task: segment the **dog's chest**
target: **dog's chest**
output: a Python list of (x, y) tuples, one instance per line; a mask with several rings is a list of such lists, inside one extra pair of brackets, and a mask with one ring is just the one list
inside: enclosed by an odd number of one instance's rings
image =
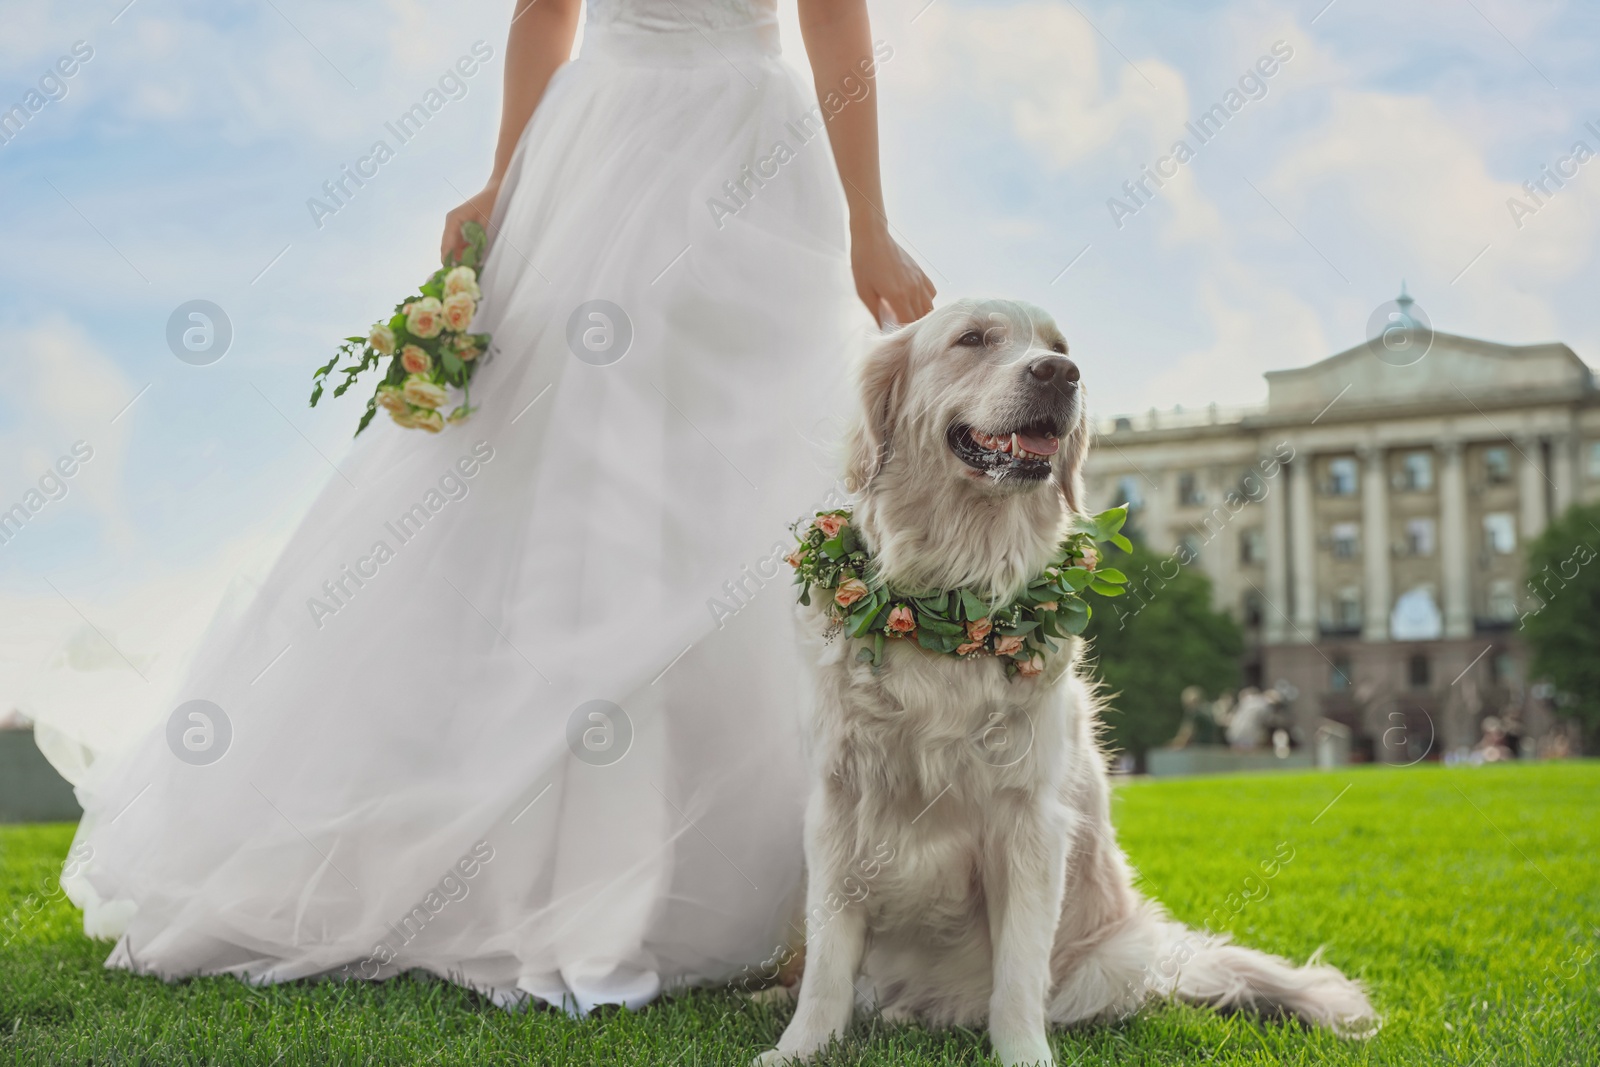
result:
[(853, 838), (846, 850), (889, 857), (868, 886), (867, 906), (875, 929), (914, 928), (937, 938), (962, 936), (982, 914), (981, 863), (986, 820), (995, 817), (997, 793), (1028, 793), (1046, 786), (1052, 761), (1044, 748), (1059, 744), (1059, 702), (1054, 687), (1031, 679), (1008, 678), (1000, 662), (927, 655), (908, 645), (891, 644), (878, 671), (856, 661), (849, 643), (822, 663), (823, 694), (813, 731), (818, 773), (839, 784), (854, 809)]

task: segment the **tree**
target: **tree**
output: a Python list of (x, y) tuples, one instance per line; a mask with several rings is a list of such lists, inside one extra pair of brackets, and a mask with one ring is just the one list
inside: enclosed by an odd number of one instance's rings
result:
[(1532, 676), (1547, 679), (1557, 689), (1556, 713), (1577, 720), (1582, 728), (1585, 753), (1600, 753), (1600, 560), (1600, 503), (1573, 506), (1530, 544), (1527, 554), (1528, 591), (1536, 603), (1521, 619), (1521, 627), (1532, 652)]
[(1211, 695), (1238, 685), (1243, 641), (1239, 626), (1231, 616), (1211, 608), (1211, 582), (1191, 564), (1185, 567), (1178, 562), (1187, 549), (1162, 557), (1135, 543), (1133, 552), (1106, 560), (1129, 576), (1128, 593), (1118, 599), (1097, 601), (1085, 635), (1092, 640), (1091, 655), (1110, 698), (1105, 718), (1112, 747), (1132, 754), (1137, 771), (1144, 771), (1147, 751), (1172, 739), (1181, 723), (1181, 690), (1195, 684)]

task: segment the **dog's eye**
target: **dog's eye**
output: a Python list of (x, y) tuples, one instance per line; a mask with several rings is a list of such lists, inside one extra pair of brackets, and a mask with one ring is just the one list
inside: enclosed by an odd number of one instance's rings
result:
[(1051, 350), (1066, 356), (1068, 350), (1065, 342), (1061, 340), (1057, 340), (1051, 344)]
[(983, 339), (982, 335), (979, 331), (973, 330), (965, 333), (958, 339), (957, 344), (961, 346), (970, 347), (977, 347), (983, 345)]

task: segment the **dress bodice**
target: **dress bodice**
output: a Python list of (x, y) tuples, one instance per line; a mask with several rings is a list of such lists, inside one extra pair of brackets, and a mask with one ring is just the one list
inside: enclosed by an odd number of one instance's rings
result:
[(587, 23), (592, 26), (623, 26), (654, 31), (670, 31), (692, 29), (728, 30), (776, 23), (776, 0), (588, 0)]

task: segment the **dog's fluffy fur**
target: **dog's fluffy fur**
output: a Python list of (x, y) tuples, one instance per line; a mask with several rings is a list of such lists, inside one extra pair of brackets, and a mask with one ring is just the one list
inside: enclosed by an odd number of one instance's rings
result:
[[(1003, 1064), (1052, 1064), (1048, 1026), (1123, 1017), (1154, 996), (1287, 1014), (1349, 1034), (1370, 1027), (1374, 1015), (1361, 986), (1314, 959), (1303, 967), (1182, 926), (1135, 890), (1112, 828), (1105, 758), (1096, 741), (1098, 698), (1081, 671), (1081, 641), (1071, 639), (1036, 678), (1008, 677), (999, 658), (963, 659), (924, 651), (911, 641), (890, 641), (876, 671), (816, 603), (800, 612), (818, 690), (808, 729), (814, 780), (805, 818), (808, 891), (806, 961), (795, 1014), (777, 1046), (757, 1063), (803, 1061), (847, 1029), (858, 1000), (888, 1018), (938, 1026), (987, 1024), (994, 1052)], [(1056, 324), (1038, 308), (1009, 302), (962, 301), (888, 337), (866, 358), (860, 374), (862, 415), (849, 439), (848, 478), (858, 498), (853, 520), (892, 586), (909, 591), (974, 586), (1004, 604), (1044, 567), (1084, 501), (1080, 473), (1089, 435), (1081, 384)], [(1060, 443), (1046, 467), (989, 451), (975, 457), (969, 428), (991, 443), (1020, 428)]]

